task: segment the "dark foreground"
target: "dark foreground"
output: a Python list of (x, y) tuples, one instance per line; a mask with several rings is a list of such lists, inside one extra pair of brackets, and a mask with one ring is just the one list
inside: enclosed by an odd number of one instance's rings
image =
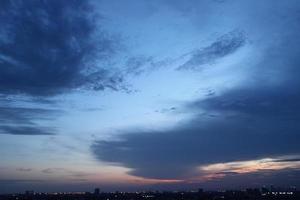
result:
[(147, 192), (125, 193), (118, 192), (112, 193), (72, 193), (37, 193), (29, 192), (31, 193), (20, 194), (0, 195), (0, 200), (65, 200), (146, 200), (144, 199), (151, 200), (286, 200), (300, 200), (300, 191), (290, 191), (262, 192), (257, 189), (249, 189), (245, 191), (235, 191), (213, 192), (205, 192), (201, 191), (195, 192)]

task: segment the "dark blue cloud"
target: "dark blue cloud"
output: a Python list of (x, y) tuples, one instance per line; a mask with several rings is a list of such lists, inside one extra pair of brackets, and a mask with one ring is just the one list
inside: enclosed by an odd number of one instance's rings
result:
[(288, 159), (279, 159), (274, 162), (300, 162), (300, 158), (292, 158)]
[(16, 125), (10, 126), (1, 125), (0, 128), (0, 134), (20, 135), (52, 135), (56, 134), (56, 131), (53, 131), (53, 128), (47, 127), (35, 126), (37, 125), (31, 126), (20, 126)]
[[(118, 41), (113, 37), (103, 31), (96, 22), (96, 18), (100, 19), (94, 12), (88, 1), (80, 1), (76, 0), (66, 1), (37, 1), (33, 0), (27, 1), (15, 1), (5, 0), (1, 2), (0, 13), (0, 93), (5, 94), (25, 94), (43, 96), (47, 96), (67, 91), (71, 89), (86, 86), (92, 89), (103, 89), (110, 86), (116, 88), (121, 84), (121, 80), (113, 77), (103, 69), (92, 74), (87, 73), (87, 69), (95, 65), (96, 60), (105, 59), (112, 56), (116, 51)], [(95, 77), (92, 84), (91, 76)]]
[[(29, 135), (52, 135), (56, 132), (55, 128), (44, 127), (36, 121), (53, 119), (63, 112), (57, 110), (42, 108), (31, 108), (20, 106), (26, 102), (40, 107), (57, 103), (49, 97), (71, 91), (75, 89), (102, 90), (108, 88), (114, 90), (127, 90), (122, 77), (116, 72), (106, 66), (100, 66), (99, 62), (109, 59), (119, 50), (119, 39), (103, 30), (100, 23), (101, 18), (88, 1), (72, 0), (65, 2), (57, 0), (49, 1), (38, 1), (34, 0), (24, 1), (15, 1), (5, 0), (1, 2), (0, 11), (0, 100), (2, 104), (0, 108), (0, 134)], [(16, 101), (19, 106), (13, 105)]]
[(19, 107), (14, 107), (9, 106), (5, 107), (0, 107), (0, 123), (5, 124), (13, 123), (24, 124), (33, 124), (33, 120), (37, 118), (41, 120), (48, 120), (52, 119), (56, 116), (58, 116), (61, 112), (62, 111), (52, 109), (40, 108)]

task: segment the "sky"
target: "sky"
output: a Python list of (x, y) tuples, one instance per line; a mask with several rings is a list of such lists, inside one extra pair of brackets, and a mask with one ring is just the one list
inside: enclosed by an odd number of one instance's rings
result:
[(296, 0), (283, 1), (279, 0), (128, 0), (124, 1), (110, 0), (50, 0), (1, 0), (0, 8), (0, 193), (23, 192), (29, 189), (43, 192), (66, 191), (91, 191), (98, 186), (103, 191), (174, 190), (202, 188), (207, 189), (240, 189), (246, 187), (260, 187), (264, 185), (291, 186), (300, 186), (300, 57), (300, 2)]

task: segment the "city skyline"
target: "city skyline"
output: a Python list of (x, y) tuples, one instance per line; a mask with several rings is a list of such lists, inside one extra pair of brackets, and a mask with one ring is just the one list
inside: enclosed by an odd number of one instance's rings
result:
[(49, 192), (64, 191), (84, 191), (97, 186), (105, 191), (170, 190), (186, 190), (199, 187), (212, 190), (225, 189), (237, 189), (267, 185), (300, 187), (300, 59), (300, 2), (296, 0), (285, 1), (273, 0), (152, 0), (128, 0), (124, 1), (110, 0), (64, 0), (2, 0), (0, 7), (0, 193), (22, 192), (29, 190)]
[(215, 191), (204, 191), (201, 187), (197, 190), (187, 191), (151, 191), (129, 192), (122, 192), (118, 191), (112, 192), (100, 192), (99, 188), (96, 188), (94, 192), (66, 192), (42, 193), (31, 191), (27, 191), (23, 194), (8, 194), (0, 195), (0, 199), (7, 200), (11, 200), (18, 199), (22, 200), (33, 199), (37, 200), (42, 199), (75, 199), (73, 200), (80, 199), (82, 200), (87, 199), (92, 199), (105, 200), (110, 199), (115, 200), (124, 199), (122, 200), (143, 199), (161, 199), (176, 200), (180, 199), (199, 200), (199, 199), (206, 200), (214, 200), (218, 199), (231, 200), (243, 199), (264, 200), (279, 199), (294, 200), (299, 199), (300, 192), (292, 188), (288, 189), (276, 188), (275, 187), (267, 188), (264, 187), (260, 189), (258, 188), (248, 188), (244, 190), (237, 190)]

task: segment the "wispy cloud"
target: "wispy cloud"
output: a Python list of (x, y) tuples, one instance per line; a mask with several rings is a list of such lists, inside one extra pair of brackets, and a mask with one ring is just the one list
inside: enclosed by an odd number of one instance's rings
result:
[(70, 178), (77, 178), (75, 179), (87, 177), (93, 175), (93, 173), (90, 173), (82, 171), (77, 171), (64, 168), (47, 168), (42, 170), (41, 171), (41, 172), (49, 175), (57, 175), (66, 176)]
[(222, 58), (226, 56), (228, 56), (234, 53), (246, 44), (246, 38), (245, 33), (239, 30), (234, 30), (220, 37), (214, 42), (208, 46), (200, 49), (195, 50), (190, 53), (191, 54), (190, 59), (180, 66), (179, 65), (178, 70), (197, 70), (201, 69), (202, 65), (208, 64), (212, 64)]
[(56, 117), (60, 115), (62, 111), (51, 109), (42, 108), (26, 107), (16, 107), (12, 105), (8, 105), (7, 107), (0, 107), (0, 134), (23, 135), (53, 135), (57, 132), (55, 128), (51, 127), (43, 126), (38, 123), (37, 120), (42, 121), (47, 121)]

